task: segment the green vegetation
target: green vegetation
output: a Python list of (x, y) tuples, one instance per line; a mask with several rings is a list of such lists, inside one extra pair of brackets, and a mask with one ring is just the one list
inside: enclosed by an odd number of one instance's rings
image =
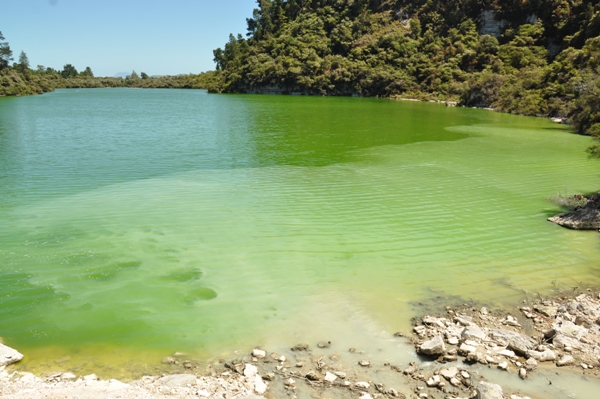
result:
[(91, 68), (87, 66), (82, 72), (78, 72), (75, 66), (71, 64), (64, 65), (62, 70), (58, 71), (52, 68), (39, 65), (35, 69), (31, 69), (28, 58), (25, 52), (21, 52), (18, 63), (10, 64), (13, 59), (12, 52), (8, 43), (0, 31), (0, 96), (12, 96), (38, 94), (51, 91), (57, 88), (95, 88), (118, 87), (153, 88), (205, 88), (209, 86), (214, 78), (215, 72), (173, 76), (151, 77), (143, 71), (140, 76), (134, 71), (127, 78), (103, 77), (95, 77)]
[[(247, 38), (231, 35), (225, 46), (214, 51), (217, 72), (209, 87), (212, 92), (268, 92), (322, 95), (352, 95), (454, 100), (466, 106), (491, 107), (504, 112), (568, 118), (579, 132), (600, 135), (600, 110), (598, 69), (600, 61), (600, 7), (598, 0), (521, 0), (517, 1), (473, 0), (257, 0), (258, 7), (247, 21)], [(600, 156), (600, 146), (589, 151)]]

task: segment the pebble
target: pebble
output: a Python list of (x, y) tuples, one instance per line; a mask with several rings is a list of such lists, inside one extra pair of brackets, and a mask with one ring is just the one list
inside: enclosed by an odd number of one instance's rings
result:
[(357, 363), (361, 366), (364, 367), (368, 367), (372, 364), (367, 360), (361, 360)]
[(498, 368), (502, 369), (503, 370), (507, 370), (508, 368), (508, 362), (503, 362), (498, 364)]
[(356, 382), (354, 385), (355, 388), (360, 389), (368, 390), (370, 388), (370, 384), (367, 382)]
[(286, 357), (282, 355), (283, 356), (280, 356), (277, 360), (281, 363), (285, 362), (286, 361)]
[(265, 358), (267, 354), (266, 351), (258, 349), (254, 349), (253, 351), (252, 349), (252, 356), (260, 359)]
[(525, 368), (521, 368), (519, 371), (519, 377), (524, 380), (525, 378), (526, 380), (527, 374), (527, 370)]
[(324, 380), (330, 382), (334, 382), (338, 377), (334, 374), (330, 372), (326, 372), (326, 374), (324, 378)]
[(329, 356), (329, 359), (333, 361), (336, 361), (340, 359), (340, 356), (336, 354), (333, 354)]
[(563, 355), (556, 363), (559, 367), (571, 365), (575, 363), (575, 359), (570, 355)]
[(338, 377), (342, 379), (345, 379), (346, 377), (346, 373), (342, 371), (334, 371), (333, 373)]
[(329, 348), (331, 345), (331, 341), (321, 341), (316, 345), (320, 348)]

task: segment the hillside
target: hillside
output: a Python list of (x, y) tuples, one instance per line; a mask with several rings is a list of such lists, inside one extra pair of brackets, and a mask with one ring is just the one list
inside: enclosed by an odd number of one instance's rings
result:
[(247, 19), (247, 37), (231, 35), (225, 46), (214, 51), (218, 74), (208, 89), (214, 92), (269, 93), (327, 95), (350, 95), (455, 100), (466, 106), (492, 107), (500, 111), (531, 115), (568, 118), (580, 133), (600, 134), (600, 82), (598, 75), (600, 60), (600, 2), (596, 0), (525, 0), (521, 1), (469, 0), (311, 0), (258, 0), (252, 18)]

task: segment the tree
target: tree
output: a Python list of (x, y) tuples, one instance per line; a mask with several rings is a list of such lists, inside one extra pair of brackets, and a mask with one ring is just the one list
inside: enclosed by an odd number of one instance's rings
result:
[(139, 79), (139, 75), (137, 74), (135, 70), (133, 70), (131, 75), (129, 75), (125, 78), (128, 79)]
[(0, 33), (0, 70), (1, 70), (9, 66), (9, 62), (13, 60), (12, 55), (12, 51), (8, 43), (4, 41), (5, 39), (1, 31)]
[(42, 74), (46, 72), (46, 67), (45, 67), (42, 65), (37, 65), (37, 70), (36, 68), (37, 73)]
[(145, 72), (141, 72), (141, 78), (144, 79), (148, 79), (149, 77)]
[(81, 76), (85, 76), (94, 77), (94, 75), (90, 67), (88, 65), (85, 70), (80, 73)]
[(61, 74), (63, 78), (70, 78), (75, 77), (79, 74), (78, 73), (75, 67), (71, 64), (66, 64), (63, 68)]
[(22, 73), (25, 73), (29, 71), (29, 61), (27, 56), (25, 52), (23, 51), (22, 51), (19, 56), (19, 62), (17, 66), (17, 70)]

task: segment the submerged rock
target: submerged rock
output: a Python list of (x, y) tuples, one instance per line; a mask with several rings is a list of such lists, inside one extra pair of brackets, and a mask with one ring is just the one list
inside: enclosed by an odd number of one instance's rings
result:
[(481, 382), (476, 389), (477, 396), (475, 397), (478, 399), (503, 399), (503, 392), (502, 387), (498, 385), (493, 383)]

